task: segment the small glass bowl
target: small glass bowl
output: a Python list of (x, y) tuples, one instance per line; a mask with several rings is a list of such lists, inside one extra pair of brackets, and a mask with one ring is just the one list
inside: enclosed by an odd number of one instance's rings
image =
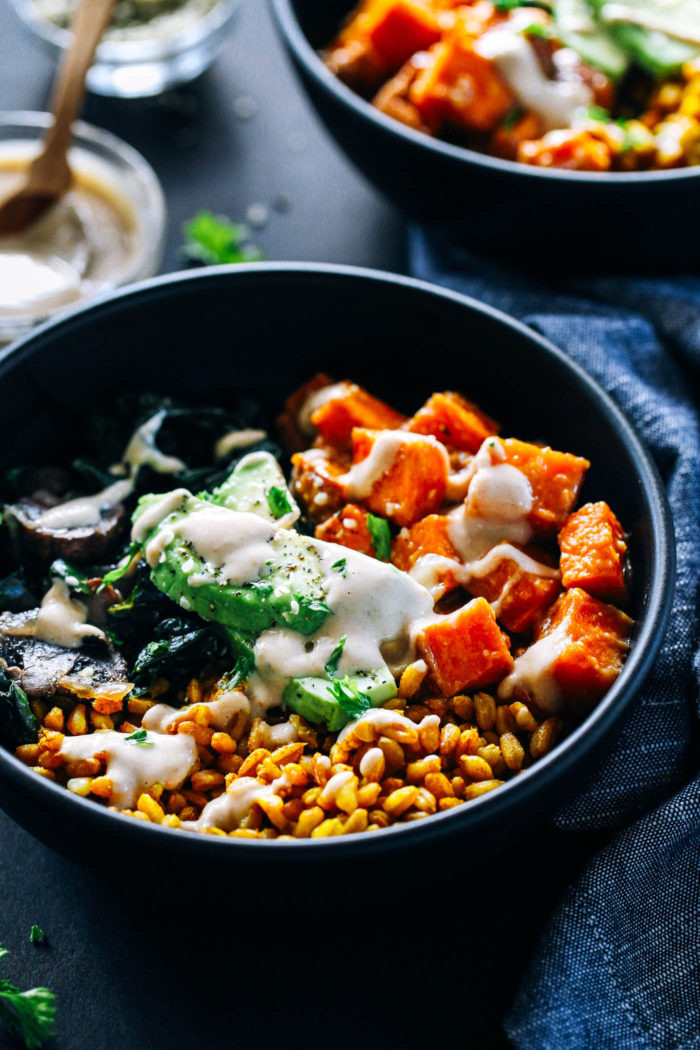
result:
[[(112, 283), (103, 285), (98, 295), (107, 294), (115, 288), (154, 276), (162, 259), (166, 220), (166, 206), (160, 182), (149, 164), (137, 151), (112, 134), (83, 122), (75, 122), (74, 139), (69, 155), (69, 162), (74, 170), (90, 174), (130, 206), (136, 230), (136, 249), (131, 266)], [(0, 158), (17, 157), (31, 159), (38, 150), (44, 135), (52, 120), (51, 114), (36, 112), (0, 112)], [(0, 347), (25, 334), (38, 324), (59, 312), (60, 308), (26, 318), (0, 319)]]
[[(155, 96), (180, 84), (193, 80), (212, 63), (223, 46), (238, 6), (238, 0), (218, 0), (210, 10), (187, 27), (160, 38), (147, 38), (147, 27), (143, 27), (141, 39), (105, 39), (98, 46), (95, 59), (87, 75), (87, 86), (90, 91), (102, 95), (126, 98)], [(40, 39), (43, 44), (56, 55), (68, 47), (71, 39), (71, 32), (40, 17), (32, 0), (11, 0), (19, 17)]]

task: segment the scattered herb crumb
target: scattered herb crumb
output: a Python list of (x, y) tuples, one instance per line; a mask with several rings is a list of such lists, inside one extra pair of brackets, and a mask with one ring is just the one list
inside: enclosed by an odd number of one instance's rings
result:
[[(38, 987), (23, 992), (7, 979), (0, 977), (0, 1023), (12, 1038), (23, 1041), (27, 1050), (38, 1050), (54, 1034), (55, 1012), (55, 996), (48, 988)], [(0, 947), (0, 961), (9, 954), (8, 950)]]
[(347, 558), (341, 558), (334, 562), (331, 566), (332, 571), (338, 572), (345, 578), (347, 575)]
[(266, 498), (270, 511), (276, 520), (291, 512), (292, 508), (287, 493), (282, 487), (272, 486), (266, 491)]
[(182, 250), (186, 257), (192, 261), (208, 265), (249, 262), (260, 260), (263, 256), (259, 249), (251, 244), (246, 244), (249, 236), (249, 228), (242, 224), (234, 224), (224, 216), (216, 216), (207, 211), (201, 211), (183, 225), (185, 241)]
[(326, 673), (332, 678), (334, 678), (337, 672), (340, 659), (342, 655), (347, 638), (347, 636), (343, 636), (334, 648), (328, 660), (324, 666)]
[(391, 535), (388, 521), (384, 518), (368, 513), (367, 518), (367, 523), (376, 557), (380, 560), (389, 561), (391, 554)]
[(144, 729), (140, 729), (125, 738), (127, 742), (130, 742), (138, 746), (152, 747), (153, 743), (147, 739), (147, 731)]
[(346, 677), (333, 683), (327, 688), (330, 694), (338, 703), (342, 710), (352, 718), (356, 718), (372, 707), (372, 702), (370, 697), (358, 689), (358, 687)]
[(30, 932), (30, 940), (32, 944), (40, 944), (44, 943), (46, 936), (44, 931), (39, 925), (32, 925)]

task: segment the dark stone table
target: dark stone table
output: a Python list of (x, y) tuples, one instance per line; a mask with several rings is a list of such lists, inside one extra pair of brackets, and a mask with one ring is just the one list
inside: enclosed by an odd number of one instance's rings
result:
[[(499, 1026), (549, 911), (594, 844), (542, 828), (499, 857), (461, 876), (439, 871), (431, 887), (415, 886), (407, 904), (364, 915), (347, 899), (339, 900), (337, 917), (317, 915), (312, 885), (304, 901), (289, 901), (287, 921), (270, 921), (252, 893), (209, 897), (205, 870), (198, 885), (161, 887), (139, 868), (121, 890), (53, 854), (0, 814), (0, 943), (12, 951), (2, 971), (24, 987), (45, 983), (55, 991), (58, 1003), (56, 1049), (78, 1050), (178, 1050), (182, 1048), (267, 1048), (420, 1050), (452, 1044), (476, 1050), (497, 1050), (508, 1045)], [(164, 270), (178, 269), (181, 223), (201, 207), (243, 219), (251, 205), (264, 205), (270, 219), (254, 236), (268, 258), (347, 262), (400, 271), (406, 265), (402, 221), (349, 167), (319, 126), (296, 83), (275, 36), (263, 0), (244, 0), (235, 29), (216, 66), (195, 85), (157, 100), (122, 102), (89, 98), (83, 116), (125, 138), (147, 157), (162, 179), (170, 212)], [(53, 71), (49, 57), (18, 23), (6, 0), (0, 0), (0, 110), (45, 107)], [(48, 933), (46, 946), (29, 944), (29, 927), (36, 922)], [(396, 876), (410, 885), (410, 870)]]

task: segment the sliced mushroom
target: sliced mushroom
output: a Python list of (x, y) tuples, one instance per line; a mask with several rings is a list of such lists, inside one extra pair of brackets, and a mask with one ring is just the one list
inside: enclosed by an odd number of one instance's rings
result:
[(70, 528), (53, 528), (43, 523), (44, 508), (35, 499), (26, 499), (4, 507), (4, 515), (19, 559), (27, 558), (47, 564), (57, 558), (62, 558), (77, 565), (106, 560), (123, 535), (127, 520), (126, 508), (120, 503), (102, 510), (98, 520), (91, 524)]
[(7, 627), (11, 626), (10, 617), (3, 617), (3, 622), (0, 626), (0, 668), (18, 681), (31, 699), (49, 699), (61, 685), (61, 679), (78, 677), (89, 687), (111, 683), (122, 683), (127, 681), (127, 665), (122, 656), (111, 646), (102, 645), (100, 654), (96, 655), (83, 649), (65, 649), (28, 637), (22, 637), (6, 633)]

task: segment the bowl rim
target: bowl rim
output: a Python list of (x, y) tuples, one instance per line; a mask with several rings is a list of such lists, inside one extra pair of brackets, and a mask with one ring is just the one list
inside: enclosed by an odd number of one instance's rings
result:
[[(95, 64), (118, 65), (128, 65), (152, 62), (161, 62), (193, 49), (228, 26), (238, 8), (239, 0), (216, 0), (211, 9), (194, 22), (178, 31), (163, 38), (124, 40), (105, 39), (100, 42), (96, 50)], [(58, 26), (37, 14), (32, 0), (11, 0), (11, 5), (24, 26), (36, 36), (41, 43), (59, 51), (67, 50), (72, 40), (71, 30)]]
[(96, 825), (102, 820), (119, 822), (104, 825), (146, 846), (149, 840), (137, 837), (150, 834), (151, 844), (185, 851), (198, 850), (202, 860), (211, 853), (213, 861), (222, 861), (221, 849), (228, 849), (233, 863), (270, 861), (283, 848), (285, 861), (337, 859), (364, 850), (363, 843), (379, 854), (397, 848), (424, 845), (442, 836), (450, 826), (457, 836), (469, 827), (495, 821), (515, 802), (523, 806), (558, 777), (558, 767), (581, 761), (599, 744), (637, 695), (662, 643), (674, 595), (676, 554), (673, 520), (661, 479), (651, 456), (624, 415), (598, 382), (558, 347), (521, 322), (491, 306), (457, 292), (407, 276), (355, 266), (280, 261), (208, 267), (151, 278), (49, 320), (12, 345), (0, 360), (0, 381), (15, 363), (32, 357), (36, 346), (52, 338), (55, 330), (78, 331), (86, 314), (92, 322), (129, 302), (167, 296), (190, 284), (252, 280), (312, 278), (366, 283), (376, 288), (397, 287), (421, 297), (445, 300), (472, 314), (479, 314), (524, 337), (542, 353), (556, 361), (601, 407), (638, 468), (638, 477), (649, 511), (654, 573), (650, 582), (647, 612), (619, 677), (584, 722), (550, 752), (514, 779), (465, 805), (431, 815), (430, 819), (387, 827), (369, 838), (363, 833), (304, 840), (238, 840), (225, 836), (194, 834), (137, 820), (68, 792), (65, 787), (35, 774), (6, 749), (0, 747), (0, 787), (4, 778), (19, 787), (32, 802), (41, 805), (46, 792), (52, 793), (56, 807)]
[(647, 186), (666, 181), (682, 181), (700, 177), (700, 166), (654, 171), (632, 172), (589, 172), (555, 168), (543, 168), (504, 159), (446, 142), (412, 129), (378, 110), (329, 71), (303, 31), (295, 11), (294, 0), (270, 0), (273, 13), (284, 41), (296, 62), (320, 89), (333, 96), (336, 101), (353, 111), (355, 116), (373, 123), (384, 132), (394, 135), (411, 146), (422, 149), (439, 157), (496, 171), (503, 174), (516, 174), (536, 180), (553, 179), (567, 183), (607, 186), (635, 185)]

